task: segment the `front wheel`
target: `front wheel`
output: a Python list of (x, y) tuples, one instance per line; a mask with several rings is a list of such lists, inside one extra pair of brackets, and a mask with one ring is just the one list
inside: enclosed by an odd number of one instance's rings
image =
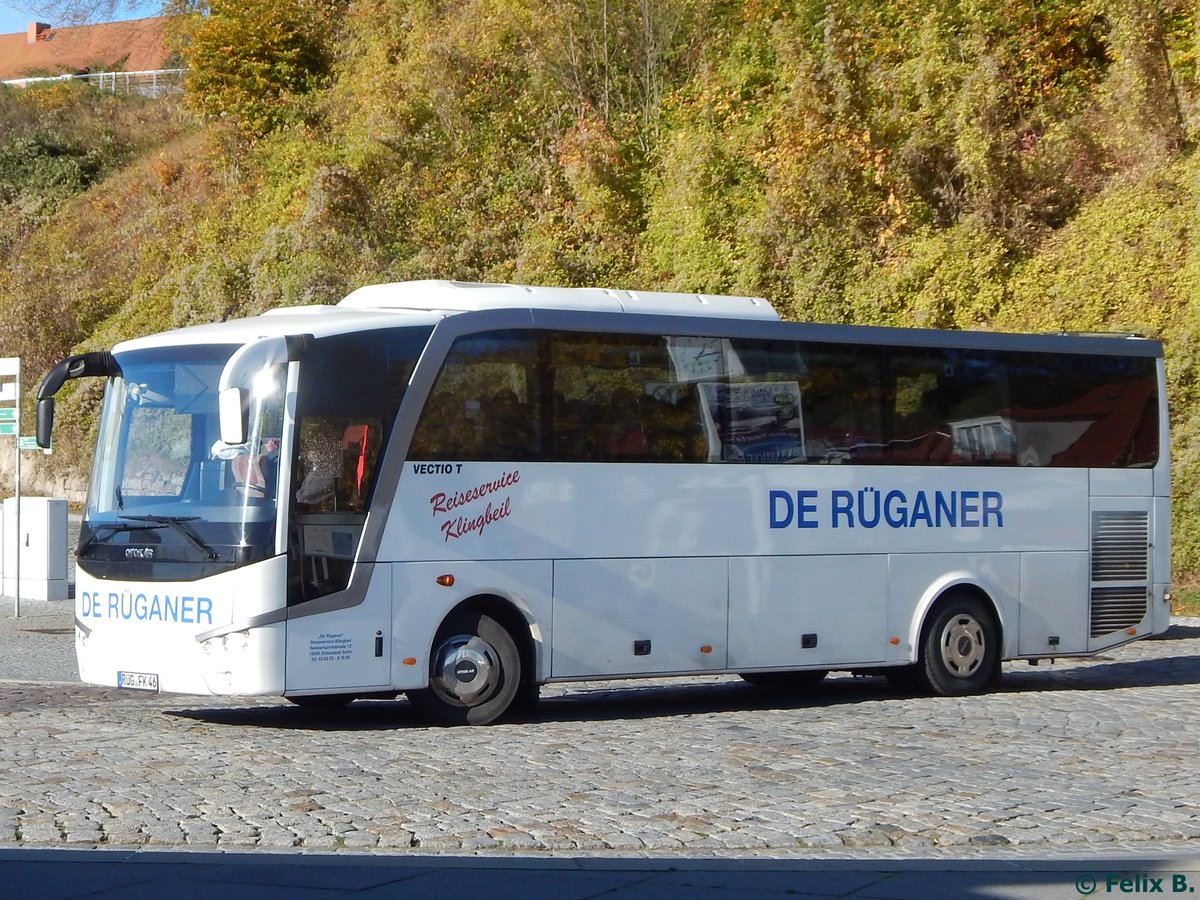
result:
[(954, 696), (978, 693), (987, 688), (998, 675), (1000, 661), (999, 630), (991, 610), (981, 601), (972, 596), (950, 596), (936, 613), (922, 639), (918, 672), (931, 691), (941, 696)]
[(492, 723), (509, 709), (517, 695), (521, 679), (520, 655), (514, 639), (504, 626), (486, 614), (478, 612), (465, 612), (452, 615), (439, 630), (432, 649), (429, 688), (407, 692), (410, 700), (422, 715), (438, 724), (449, 725), (466, 724), (478, 725)]

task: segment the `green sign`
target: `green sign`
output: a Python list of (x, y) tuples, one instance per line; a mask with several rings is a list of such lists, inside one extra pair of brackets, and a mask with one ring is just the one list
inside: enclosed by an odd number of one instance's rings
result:
[(17, 436), (17, 422), (0, 422), (0, 436)]
[(0, 407), (0, 422), (15, 422), (17, 418), (17, 411), (16, 407)]
[(18, 436), (18, 449), (22, 451), (39, 451), (43, 449), (37, 443), (36, 437), (32, 436)]

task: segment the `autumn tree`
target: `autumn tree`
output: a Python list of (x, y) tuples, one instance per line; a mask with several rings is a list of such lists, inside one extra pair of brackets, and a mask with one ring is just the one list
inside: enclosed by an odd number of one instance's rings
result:
[(285, 4), (270, 0), (212, 0), (207, 11), (196, 14), (184, 34), (184, 57), (190, 70), (186, 87), (188, 104), (210, 118), (231, 118), (242, 135), (252, 138), (263, 135), (299, 118), (305, 110), (304, 99), (328, 78), (333, 60), (333, 36), (344, 7), (338, 0), (297, 0)]

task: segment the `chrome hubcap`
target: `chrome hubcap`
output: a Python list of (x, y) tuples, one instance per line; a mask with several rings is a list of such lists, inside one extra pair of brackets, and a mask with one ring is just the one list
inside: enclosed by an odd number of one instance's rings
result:
[(956, 617), (948, 623), (943, 631), (940, 642), (941, 658), (947, 669), (957, 677), (968, 677), (974, 673), (983, 662), (986, 650), (983, 626), (972, 616), (964, 614)]
[(436, 689), (466, 705), (473, 705), (489, 694), (494, 687), (499, 670), (499, 661), (495, 650), (488, 642), (477, 636), (469, 635), (456, 635), (443, 642), (436, 652), (433, 669), (432, 682)]

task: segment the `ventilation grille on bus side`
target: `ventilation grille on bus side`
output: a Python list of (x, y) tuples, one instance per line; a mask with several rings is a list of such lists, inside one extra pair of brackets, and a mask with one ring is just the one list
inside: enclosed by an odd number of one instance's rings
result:
[(1091, 595), (1091, 637), (1099, 637), (1121, 629), (1128, 628), (1138, 624), (1145, 617), (1147, 609), (1147, 590), (1143, 587), (1093, 587)]
[[(1092, 515), (1091, 590), (1090, 632), (1092, 637), (1099, 637), (1117, 630), (1137, 625), (1146, 616), (1149, 587), (1149, 514), (1145, 511), (1094, 511)], [(1118, 586), (1112, 583), (1125, 581), (1125, 585)]]
[(1149, 517), (1146, 511), (1097, 511), (1092, 514), (1092, 581), (1145, 581), (1148, 576), (1148, 553)]

